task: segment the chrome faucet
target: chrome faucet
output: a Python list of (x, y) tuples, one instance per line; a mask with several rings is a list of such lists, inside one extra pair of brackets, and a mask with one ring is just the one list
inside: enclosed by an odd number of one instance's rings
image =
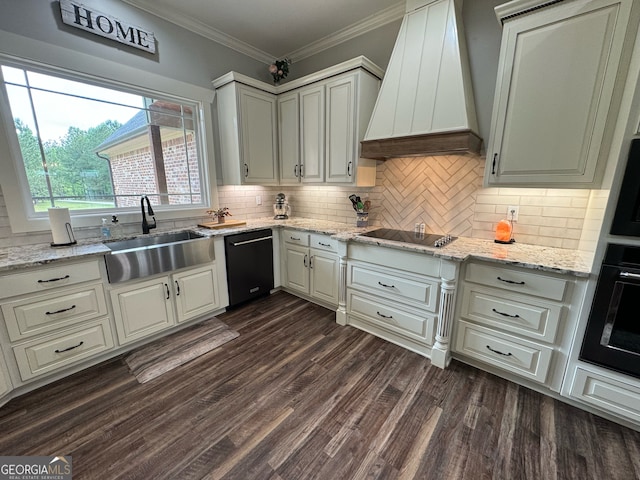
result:
[[(148, 198), (145, 194), (141, 198), (142, 223), (143, 234), (147, 234), (150, 233), (150, 230), (156, 228), (156, 221), (152, 207)], [(145, 213), (145, 199), (147, 206), (147, 212), (149, 216), (153, 218), (153, 224), (148, 223)]]

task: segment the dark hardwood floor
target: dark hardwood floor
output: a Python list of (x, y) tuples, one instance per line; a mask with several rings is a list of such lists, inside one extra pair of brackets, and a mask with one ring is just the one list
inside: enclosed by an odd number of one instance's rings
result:
[(241, 336), (208, 354), (144, 384), (138, 384), (120, 357), (15, 399), (0, 409), (0, 455), (73, 455), (74, 479), (269, 479), (273, 480), (326, 479), (626, 479), (640, 479), (640, 433), (608, 421), (455, 361), (446, 371), (431, 366), (429, 360), (350, 327), (335, 325), (333, 312), (281, 292), (218, 316)]

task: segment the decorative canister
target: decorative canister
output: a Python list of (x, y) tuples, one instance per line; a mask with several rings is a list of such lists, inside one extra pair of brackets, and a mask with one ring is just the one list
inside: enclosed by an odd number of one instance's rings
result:
[(369, 213), (367, 212), (356, 212), (357, 218), (356, 226), (359, 227), (367, 227), (368, 225), (368, 219)]

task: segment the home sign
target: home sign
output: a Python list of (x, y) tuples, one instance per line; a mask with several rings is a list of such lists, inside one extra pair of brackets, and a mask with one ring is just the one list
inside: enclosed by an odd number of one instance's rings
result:
[(63, 23), (89, 32), (118, 42), (133, 47), (155, 54), (156, 50), (154, 33), (145, 30), (109, 15), (70, 0), (60, 0), (60, 6)]

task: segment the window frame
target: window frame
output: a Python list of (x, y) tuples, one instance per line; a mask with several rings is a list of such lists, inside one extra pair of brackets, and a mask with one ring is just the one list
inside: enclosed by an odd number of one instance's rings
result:
[[(212, 107), (214, 91), (121, 65), (101, 59), (100, 64), (105, 67), (99, 76), (63, 66), (52, 65), (0, 53), (0, 62), (6, 65), (72, 80), (140, 95), (196, 104), (199, 144), (198, 148), (202, 191), (202, 204), (197, 206), (185, 205), (162, 205), (154, 206), (159, 221), (201, 217), (211, 204), (211, 199), (217, 197), (212, 128)], [(17, 233), (46, 231), (50, 229), (48, 216), (33, 212), (30, 191), (24, 168), (22, 155), (3, 81), (0, 87), (0, 181), (12, 232)], [(140, 209), (131, 207), (86, 211), (79, 210), (71, 211), (73, 227), (99, 227), (102, 218), (108, 215), (118, 215), (122, 223), (134, 223), (140, 220)], [(92, 66), (99, 60), (93, 59)], [(77, 56), (77, 52), (67, 51)], [(104, 76), (107, 70), (110, 76)]]

